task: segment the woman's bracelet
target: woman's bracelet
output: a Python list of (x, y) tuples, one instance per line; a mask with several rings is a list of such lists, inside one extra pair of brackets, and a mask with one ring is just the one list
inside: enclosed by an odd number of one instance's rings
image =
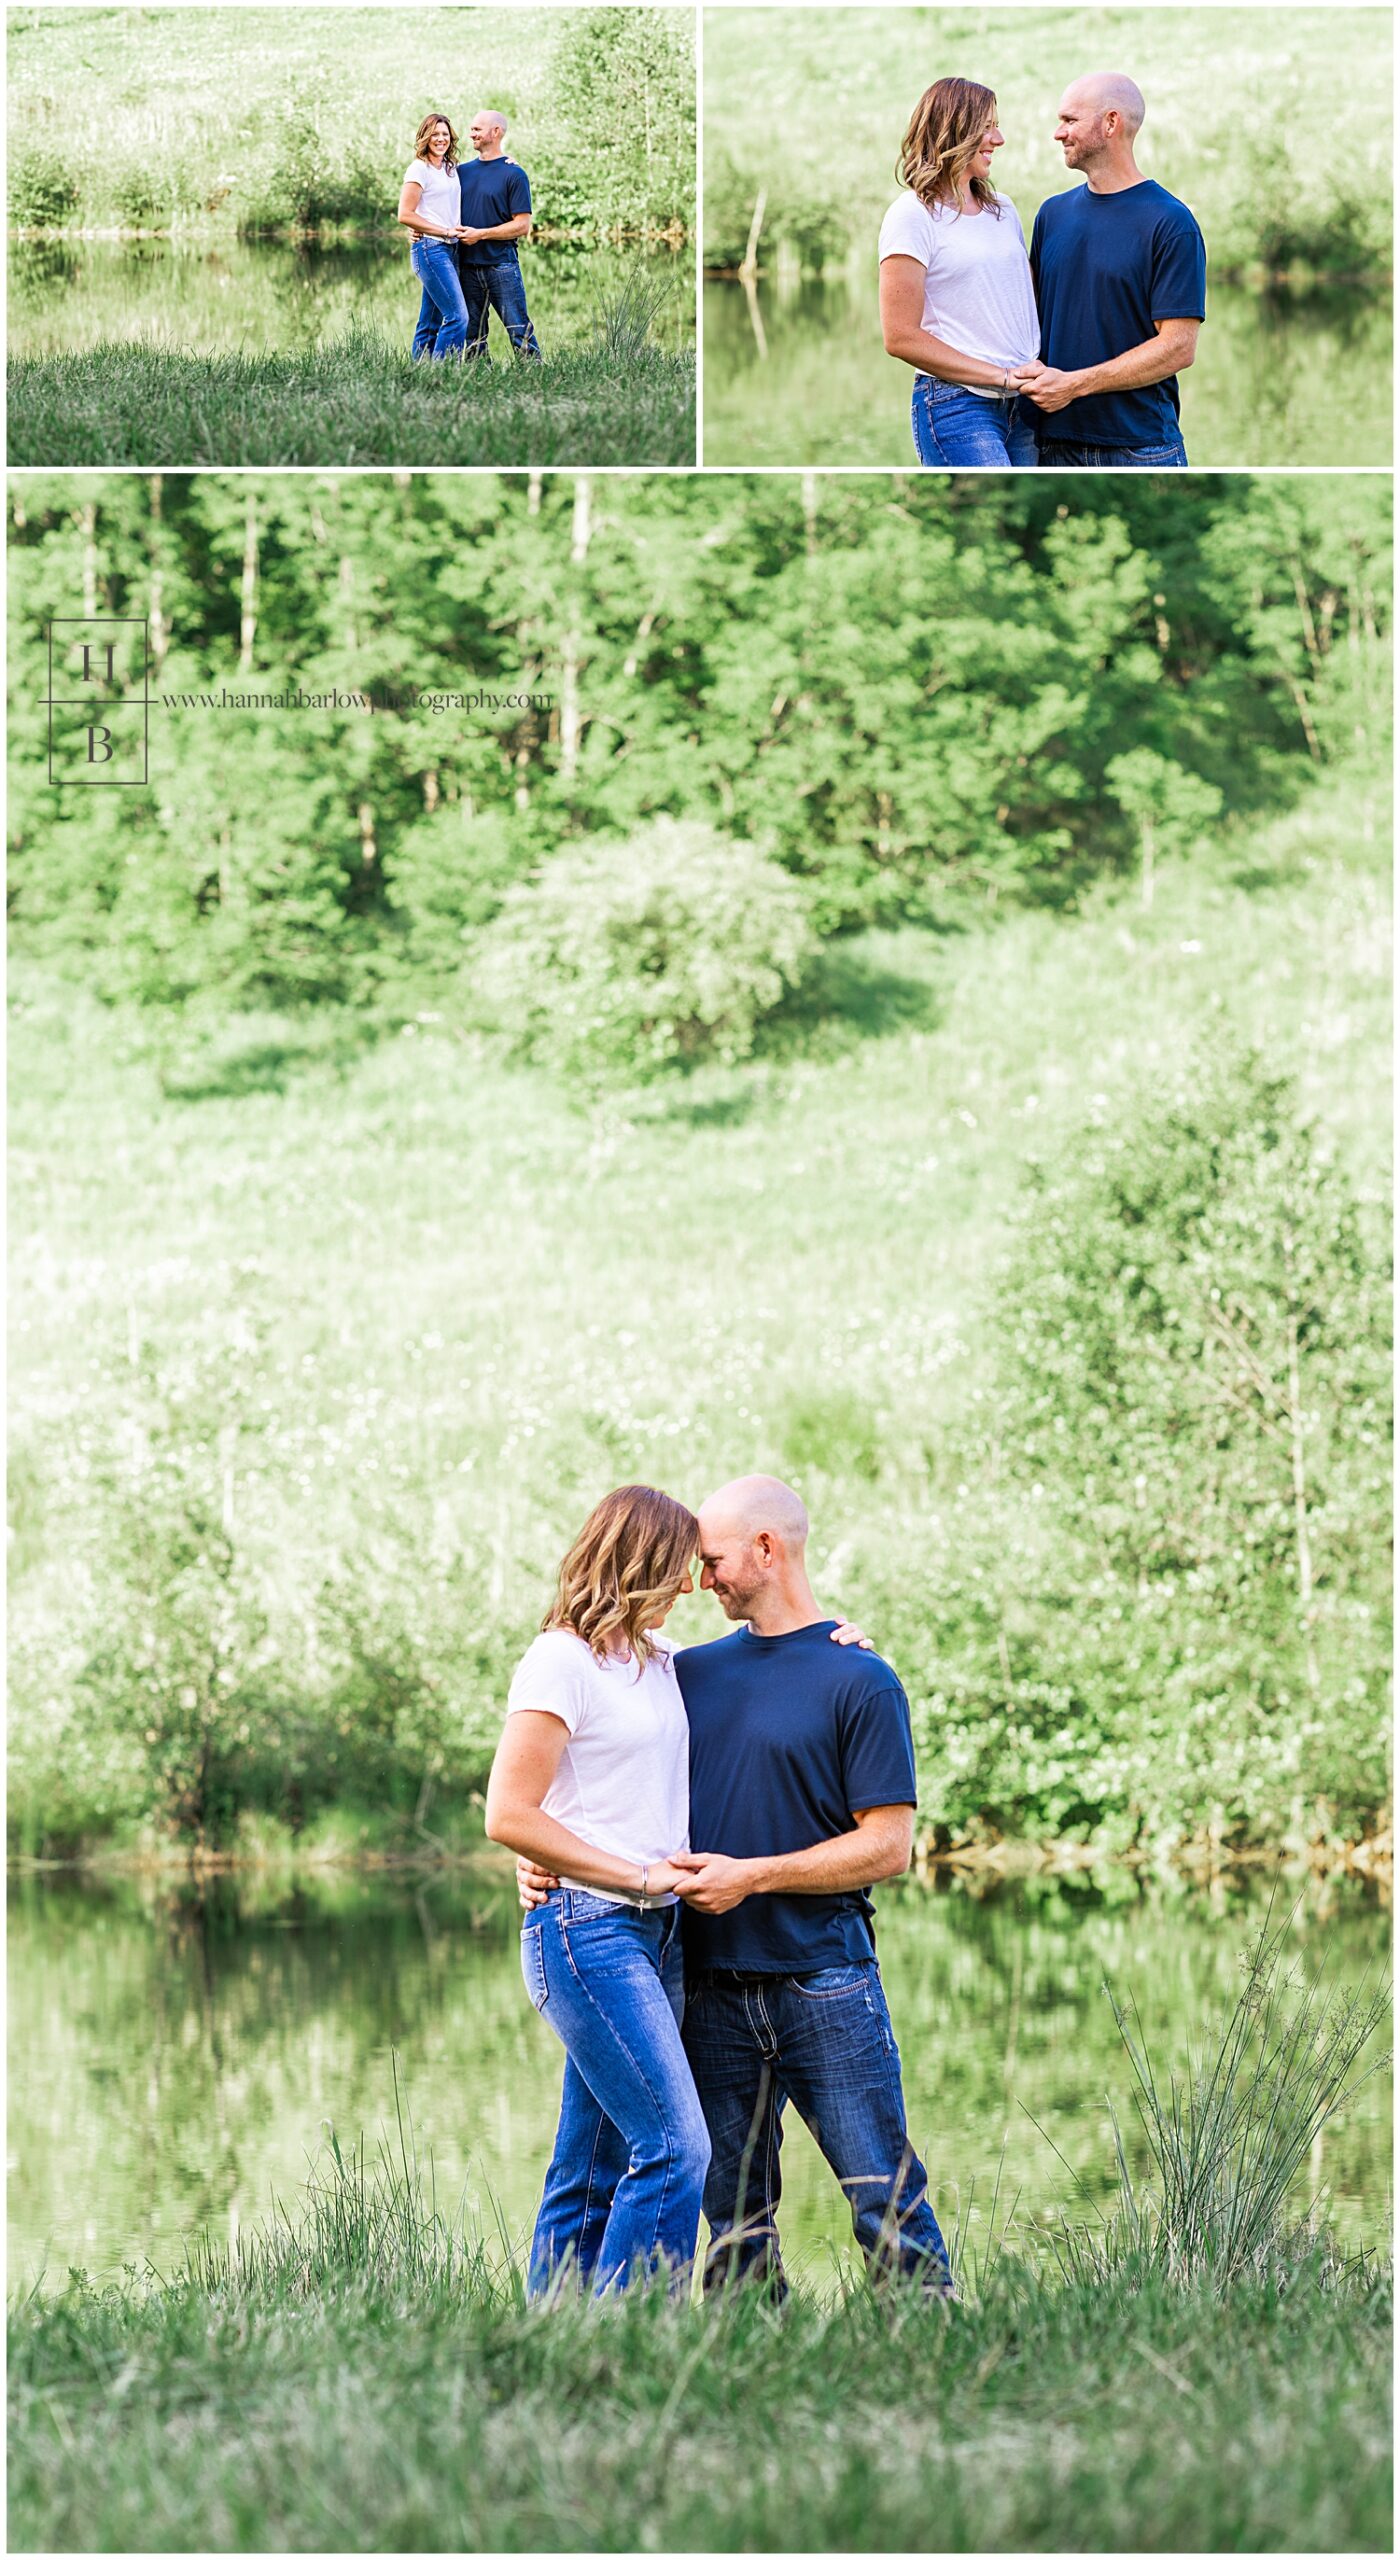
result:
[(649, 1887), (649, 1866), (647, 1862), (642, 1862), (642, 1877), (641, 1894), (643, 1901), (648, 1897)]

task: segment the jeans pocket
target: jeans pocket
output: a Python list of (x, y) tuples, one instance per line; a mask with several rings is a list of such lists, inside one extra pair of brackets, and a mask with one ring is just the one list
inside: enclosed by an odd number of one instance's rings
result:
[(617, 1918), (630, 1907), (616, 1900), (572, 1887), (565, 1887), (560, 1917), (565, 1927), (578, 1923), (588, 1923), (610, 1917)]
[(830, 2001), (860, 1994), (866, 1989), (867, 1967), (859, 1962), (821, 1969), (801, 1977), (790, 1977), (791, 1989), (801, 1998), (813, 2001)]
[(528, 1995), (536, 2009), (542, 2011), (549, 1997), (549, 1992), (540, 1927), (527, 1920), (522, 1930), (521, 1951), (522, 1971)]

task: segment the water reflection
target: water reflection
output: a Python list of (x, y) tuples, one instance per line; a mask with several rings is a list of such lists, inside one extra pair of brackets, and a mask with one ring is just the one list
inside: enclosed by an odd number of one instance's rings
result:
[[(908, 419), (911, 372), (883, 352), (873, 286), (840, 277), (707, 282), (704, 295), (705, 456), (708, 463), (916, 466)], [(1183, 421), (1192, 466), (1388, 465), (1391, 458), (1390, 379), (1392, 328), (1389, 300), (1383, 291), (1258, 294), (1216, 286), (1195, 364), (1183, 384)]]
[[(99, 343), (168, 337), (186, 349), (205, 353), (307, 351), (363, 327), (408, 345), (420, 300), (405, 247), (393, 240), (353, 246), (232, 242), (198, 246), (153, 238), (128, 242), (71, 240), (9, 244), (10, 352), (39, 357)], [(564, 245), (528, 248), (522, 259), (532, 314), (545, 344), (574, 343), (590, 334), (596, 303), (640, 270), (671, 287), (654, 334), (666, 348), (680, 348), (694, 341), (693, 269), (689, 250), (585, 249)]]
[[(202, 2228), (222, 2238), (295, 2194), (330, 2121), (344, 2142), (393, 2122), (391, 2052), (397, 2052), (421, 2153), (432, 2153), (438, 2198), (494, 2226), (495, 2199), (511, 2233), (528, 2229), (553, 2134), (561, 2052), (523, 1996), (510, 1880), (493, 1869), (411, 1883), (335, 1875), (298, 1888), (243, 1877), (190, 1885), (27, 1877), (10, 1886), (9, 1964), (12, 2281), (61, 2280), (70, 2262), (110, 2276), (125, 2262), (178, 2266), (185, 2237)], [(1243, 1951), (1263, 1908), (1257, 1890), (1218, 1896), (1112, 1876), (929, 1891), (914, 1883), (881, 1893), (881, 1949), (916, 2135), (925, 2148), (940, 2216), (983, 2233), (997, 2173), (1028, 2226), (1076, 2202), (1070, 2169), (1092, 2199), (1109, 2196), (1112, 2171), (1104, 2093), (1128, 2094), (1102, 1978), (1137, 1998), (1148, 2034), (1179, 2064), (1204, 2016), (1234, 2001)], [(1349, 2238), (1378, 2239), (1388, 2187), (1388, 2105), (1382, 2080), (1371, 2083), (1316, 2162)], [(850, 2240), (842, 2203), (804, 2130), (794, 2122), (785, 2140), (783, 2224), (792, 2260), (820, 2284)], [(1357, 1887), (1307, 1901), (1293, 1922), (1300, 1964), (1354, 1986), (1385, 1962), (1385, 1918)]]

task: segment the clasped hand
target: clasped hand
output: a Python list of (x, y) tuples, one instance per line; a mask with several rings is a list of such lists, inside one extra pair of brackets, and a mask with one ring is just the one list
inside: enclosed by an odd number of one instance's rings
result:
[[(648, 1872), (649, 1899), (672, 1893), (693, 1908), (715, 1917), (736, 1907), (751, 1891), (749, 1866), (746, 1861), (714, 1853), (677, 1852), (672, 1858), (651, 1865)], [(516, 1860), (516, 1874), (520, 1904), (527, 1910), (541, 1906), (561, 1883), (560, 1877), (522, 1856)]]
[(1037, 359), (1009, 371), (1010, 386), (1022, 393), (1044, 412), (1054, 412), (1067, 407), (1076, 395), (1073, 375), (1061, 369), (1046, 366)]

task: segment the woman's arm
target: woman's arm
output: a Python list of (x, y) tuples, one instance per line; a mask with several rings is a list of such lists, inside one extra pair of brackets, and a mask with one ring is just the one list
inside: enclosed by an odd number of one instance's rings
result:
[(1003, 390), (1016, 387), (1016, 368), (999, 366), (951, 347), (924, 329), (922, 315), (926, 270), (916, 257), (895, 253), (880, 263), (880, 309), (885, 348), (890, 354), (945, 382)]
[(579, 1884), (638, 1898), (674, 1891), (680, 1874), (669, 1860), (652, 1863), (649, 1869), (584, 1842), (542, 1809), (542, 1801), (556, 1774), (569, 1733), (563, 1719), (540, 1710), (522, 1709), (509, 1716), (494, 1759), (487, 1790), (485, 1825), (488, 1838)]
[(422, 182), (406, 179), (403, 185), (396, 220), (417, 235), (455, 241), (459, 235), (460, 226), (444, 227), (423, 216), (419, 210), (422, 193)]

